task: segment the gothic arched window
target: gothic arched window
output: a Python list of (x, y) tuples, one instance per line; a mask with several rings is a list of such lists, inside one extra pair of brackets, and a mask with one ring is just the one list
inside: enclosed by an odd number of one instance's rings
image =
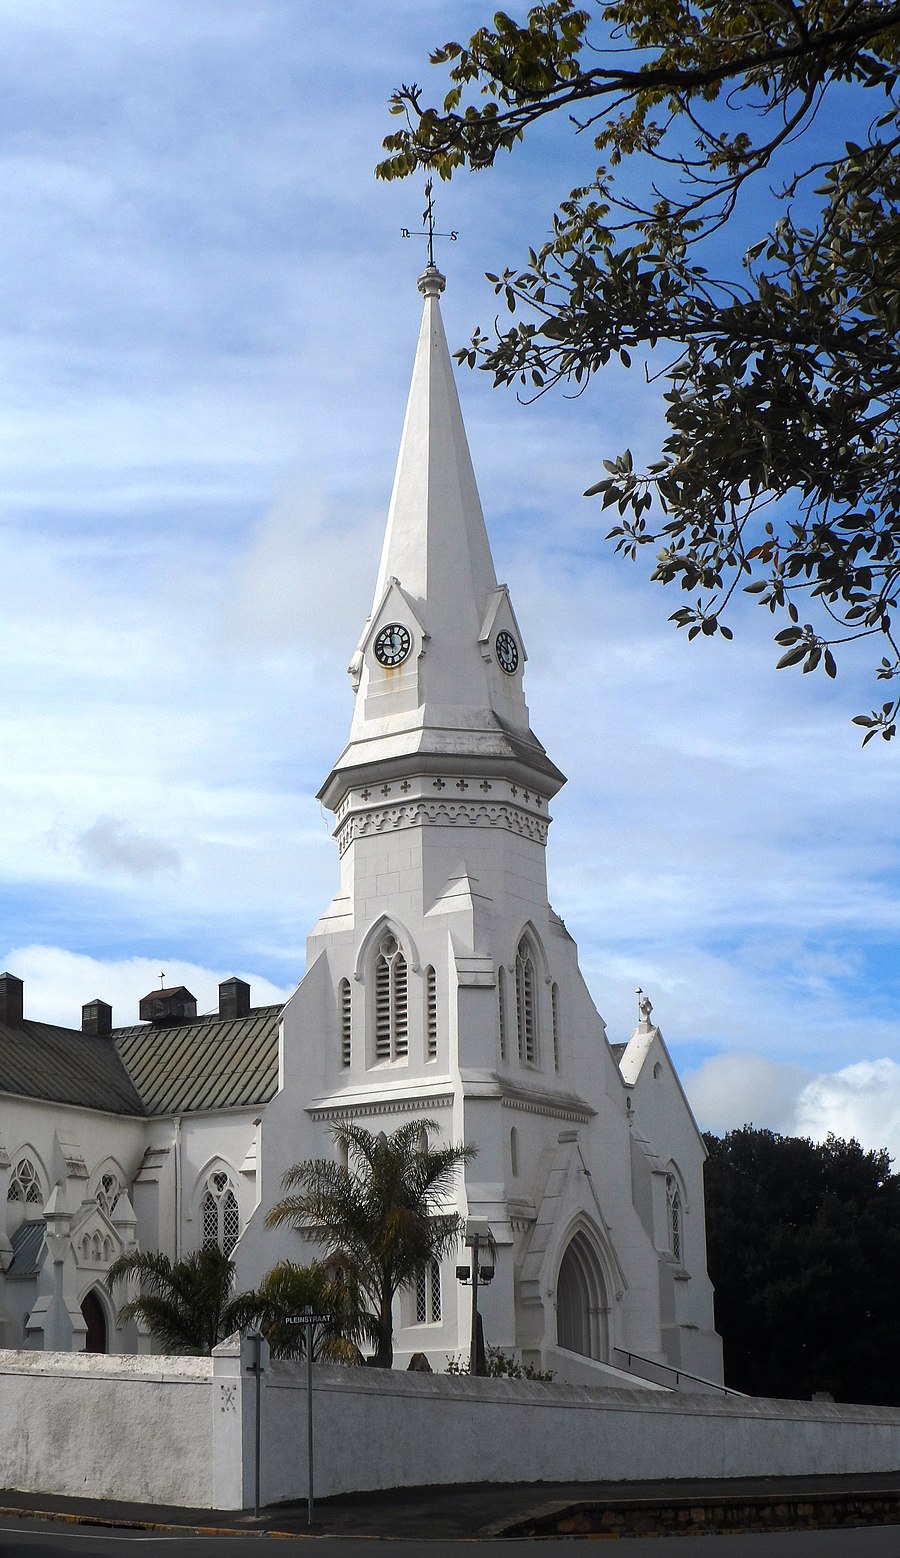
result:
[(375, 1059), (379, 1061), (405, 1059), (408, 1053), (408, 967), (397, 939), (391, 932), (382, 938), (375, 960), (374, 974), (375, 1024)]
[(560, 1028), (559, 995), (558, 985), (554, 983), (551, 989), (552, 1032), (553, 1046), (554, 1069), (558, 1072), (560, 1068)]
[(232, 1182), (228, 1173), (223, 1170), (214, 1170), (208, 1175), (200, 1206), (202, 1229), (202, 1243), (204, 1247), (218, 1245), (226, 1257), (230, 1256), (238, 1240), (241, 1230), (239, 1209)]
[(531, 947), (524, 936), (518, 946), (516, 958), (516, 991), (518, 1050), (520, 1062), (536, 1066), (538, 1059), (537, 982), (535, 963)]
[(107, 1215), (111, 1215), (122, 1193), (123, 1188), (117, 1175), (112, 1169), (102, 1174), (95, 1198), (97, 1204)]
[(31, 1158), (24, 1157), (18, 1161), (10, 1178), (7, 1196), (8, 1202), (22, 1202), (27, 1204), (42, 1205), (44, 1200), (39, 1177)]
[(669, 1242), (671, 1254), (674, 1260), (679, 1266), (683, 1264), (683, 1245), (682, 1202), (677, 1180), (673, 1174), (668, 1174), (667, 1179), (667, 1191), (669, 1234)]
[(438, 1323), (442, 1319), (440, 1265), (436, 1260), (430, 1259), (417, 1270), (415, 1280), (415, 1324)]

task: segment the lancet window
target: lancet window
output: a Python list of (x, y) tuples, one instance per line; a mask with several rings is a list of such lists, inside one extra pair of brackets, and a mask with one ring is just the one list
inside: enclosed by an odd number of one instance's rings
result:
[(204, 1247), (218, 1245), (227, 1258), (231, 1254), (238, 1240), (241, 1230), (239, 1209), (232, 1182), (228, 1173), (223, 1170), (215, 1170), (208, 1175), (200, 1207), (202, 1230), (202, 1242)]
[(674, 1261), (679, 1265), (683, 1265), (683, 1244), (682, 1203), (678, 1183), (674, 1175), (667, 1175), (667, 1193), (670, 1249)]
[(558, 984), (554, 983), (551, 989), (551, 1004), (553, 1049), (554, 1069), (558, 1072), (560, 1068), (560, 1027), (559, 994)]
[(415, 1323), (419, 1324), (436, 1323), (441, 1321), (441, 1289), (440, 1266), (436, 1260), (431, 1259), (417, 1270), (415, 1282)]
[(537, 983), (534, 958), (529, 942), (524, 937), (519, 944), (516, 957), (516, 990), (518, 1045), (519, 1060), (526, 1064), (536, 1065), (538, 1058)]
[(405, 1059), (408, 1053), (408, 967), (396, 937), (388, 932), (381, 942), (376, 956), (374, 972), (375, 1000), (375, 1059), (379, 1061)]

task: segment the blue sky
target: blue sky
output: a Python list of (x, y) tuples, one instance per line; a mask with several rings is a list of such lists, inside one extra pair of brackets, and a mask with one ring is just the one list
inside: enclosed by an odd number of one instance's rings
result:
[[(78, 0), (7, 0), (0, 23), (0, 351), (0, 739), (0, 964), (24, 977), (29, 1015), (77, 1023), (81, 1002), (101, 994), (125, 1022), (159, 971), (190, 984), (206, 1007), (223, 975), (249, 976), (259, 999), (290, 989), (303, 972), (305, 934), (337, 884), (337, 853), (314, 795), (344, 741), (351, 707), (346, 665), (370, 602), (419, 317), (422, 245), (399, 236), (422, 212), (421, 184), (378, 185), (372, 177), (394, 85), (428, 76), (427, 49), (480, 23), (480, 4), (398, 0), (317, 8), (303, 0)], [(850, 716), (872, 704), (866, 655), (842, 661), (838, 683), (774, 671), (769, 620), (756, 606), (738, 607), (735, 643), (686, 643), (665, 621), (679, 603), (608, 552), (599, 511), (579, 495), (624, 445), (651, 456), (661, 422), (660, 387), (613, 367), (578, 402), (552, 396), (529, 408), (463, 370), (460, 392), (499, 575), (510, 584), (530, 656), (526, 688), (537, 733), (571, 781), (556, 802), (548, 859), (552, 899), (580, 944), (582, 964), (613, 1040), (628, 1036), (638, 983), (648, 991), (703, 1124), (719, 1129), (751, 1119), (781, 1129), (853, 1131), (900, 1153), (897, 750), (874, 742), (862, 754)], [(582, 173), (562, 126), (491, 173), (440, 187), (439, 224), (461, 232), (442, 252), (447, 332), (456, 346), (495, 312), (484, 272), (514, 261), (543, 236), (555, 198)]]

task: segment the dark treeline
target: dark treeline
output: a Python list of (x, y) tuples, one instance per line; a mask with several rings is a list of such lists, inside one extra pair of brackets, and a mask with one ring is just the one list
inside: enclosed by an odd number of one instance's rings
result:
[(845, 1141), (831, 1135), (821, 1144), (746, 1126), (723, 1137), (704, 1136), (709, 1153), (706, 1174), (709, 1271), (716, 1290), (716, 1323), (723, 1338), (726, 1383), (753, 1395), (808, 1399), (816, 1391), (829, 1391), (841, 1402), (900, 1405), (900, 1176), (892, 1173), (888, 1151), (865, 1151), (856, 1140)]

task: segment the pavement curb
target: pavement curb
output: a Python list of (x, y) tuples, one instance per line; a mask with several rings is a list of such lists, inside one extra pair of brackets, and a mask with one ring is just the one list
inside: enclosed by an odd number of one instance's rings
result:
[(243, 1527), (173, 1523), (125, 1517), (117, 1518), (44, 1509), (0, 1506), (0, 1517), (24, 1520), (38, 1520), (111, 1529), (142, 1530), (205, 1536), (254, 1536), (281, 1539), (314, 1539), (310, 1533), (254, 1529)]

